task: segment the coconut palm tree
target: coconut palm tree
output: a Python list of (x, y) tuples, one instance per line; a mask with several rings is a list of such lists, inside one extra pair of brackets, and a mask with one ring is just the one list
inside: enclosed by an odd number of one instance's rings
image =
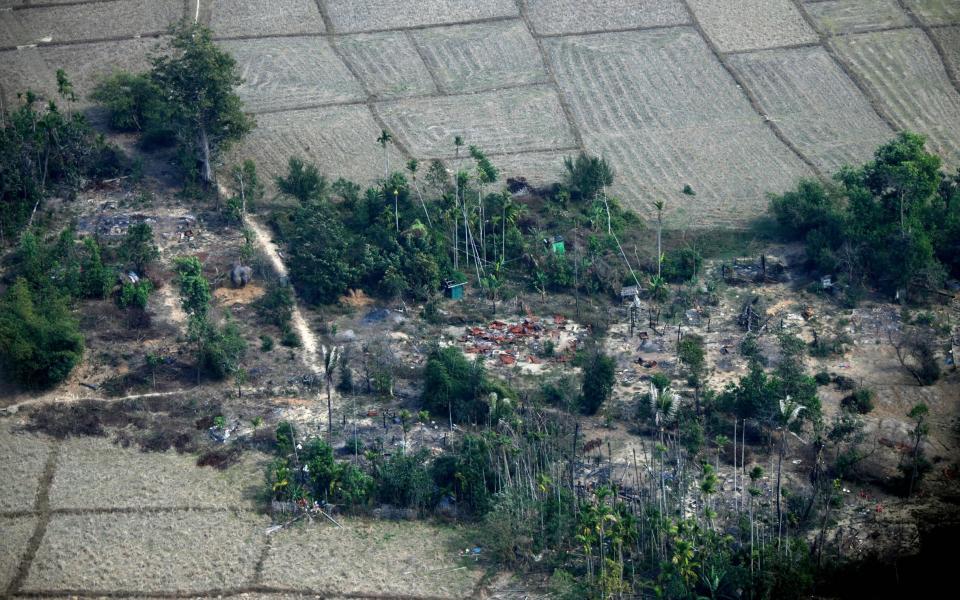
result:
[(411, 158), (407, 163), (407, 169), (409, 172), (415, 189), (429, 225), (432, 230), (432, 221), (427, 209), (417, 182), (417, 174), (419, 162), (416, 158)]
[(328, 403), (328, 433), (332, 438), (332, 407), (331, 388), (333, 384), (335, 372), (339, 356), (340, 347), (336, 346), (332, 346), (328, 349), (326, 346), (322, 346), (322, 362), (324, 381), (326, 386), (326, 390)]
[(387, 143), (393, 143), (393, 137), (387, 130), (383, 129), (376, 141), (381, 145), (383, 150), (385, 170), (384, 175), (385, 181), (389, 175), (389, 157), (387, 149)]
[(778, 463), (777, 484), (777, 497), (776, 501), (778, 524), (778, 549), (779, 549), (782, 536), (782, 464), (785, 453), (787, 449), (787, 432), (789, 427), (796, 422), (800, 414), (806, 407), (792, 400), (789, 394), (783, 399), (779, 399), (779, 412), (777, 416), (779, 424), (778, 430), (781, 434)]
[(658, 224), (657, 229), (657, 267), (658, 269), (657, 274), (658, 278), (662, 278), (662, 247), (661, 243), (662, 237), (662, 214), (664, 207), (664, 203), (662, 200), (658, 200), (653, 203), (654, 208), (657, 210), (657, 220)]

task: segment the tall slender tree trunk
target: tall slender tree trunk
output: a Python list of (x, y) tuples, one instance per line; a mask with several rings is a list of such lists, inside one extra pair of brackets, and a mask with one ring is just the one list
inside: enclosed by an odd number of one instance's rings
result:
[(782, 536), (782, 507), (781, 503), (782, 493), (782, 463), (785, 451), (786, 439), (786, 428), (781, 429), (781, 440), (778, 461), (777, 484), (777, 493), (776, 504), (778, 524), (778, 550), (779, 552)]
[(203, 177), (205, 182), (209, 184), (214, 182), (211, 160), (211, 149), (208, 135), (205, 127), (201, 126), (199, 130), (200, 141), (202, 153), (203, 169)]
[(332, 440), (332, 422), (333, 424), (332, 415), (332, 403), (330, 385), (331, 382), (327, 381), (326, 386), (328, 405), (328, 434)]

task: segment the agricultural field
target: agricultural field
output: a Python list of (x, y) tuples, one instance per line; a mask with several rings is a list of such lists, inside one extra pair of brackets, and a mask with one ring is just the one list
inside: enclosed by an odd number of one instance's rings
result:
[(277, 39), (251, 39), (224, 41), (218, 43), (236, 58), (244, 81), (238, 92), (247, 110), (255, 113), (364, 100), (365, 94), (361, 85), (342, 62), (326, 39), (311, 37), (286, 37)]
[(454, 136), (461, 134), (468, 143), (474, 144), (491, 153), (500, 153), (568, 148), (574, 145), (573, 134), (565, 118), (556, 92), (549, 86), (531, 86), (498, 91), (427, 99), (417, 99), (380, 103), (376, 107), (388, 129), (409, 145), (409, 149), (415, 156), (427, 158), (450, 158), (455, 157)]
[(59, 6), (44, 6), (22, 10), (6, 11), (0, 15), (0, 47), (4, 48), (40, 43), (58, 43), (125, 38), (163, 32), (172, 23), (183, 17), (185, 3), (181, 0), (116, 0), (112, 1)]
[(28, 541), (33, 534), (36, 524), (36, 517), (0, 517), (0, 538), (3, 542), (0, 546), (0, 588), (6, 589), (16, 575), (19, 567), (22, 555), (26, 549)]
[(482, 91), (488, 89), (542, 83), (546, 83), (547, 74), (539, 53), (536, 42), (522, 21), (517, 20), (473, 25), (465, 25), (426, 29), (413, 32), (413, 37), (428, 67), (435, 75), (442, 93), (455, 94)]
[[(795, 178), (809, 173), (805, 165), (774, 137), (729, 75), (692, 28), (679, 28), (654, 31), (603, 34), (550, 39), (546, 44), (550, 61), (588, 150), (608, 156), (621, 174), (613, 186), (629, 207), (647, 212), (653, 199), (665, 197), (676, 200), (668, 204), (667, 218), (685, 213), (693, 226), (699, 217), (714, 222), (729, 213), (728, 223), (757, 210), (763, 201), (760, 189), (785, 189)], [(691, 185), (698, 195), (693, 200), (679, 195), (685, 183)]]
[(705, 33), (722, 52), (739, 51), (811, 43), (815, 43), (819, 38), (790, 0), (688, 0), (694, 15)]
[(325, 3), (335, 30), (342, 33), (412, 28), (519, 16), (518, 8), (514, 0), (487, 0), (480, 2), (469, 0), (424, 0), (417, 3), (415, 9), (400, 0), (327, 0)]
[(903, 4), (911, 10), (925, 25), (932, 26), (955, 24), (960, 23), (960, 4), (952, 0), (903, 0)]
[(383, 32), (385, 33), (360, 34), (340, 37), (337, 41), (338, 48), (362, 82), (365, 88), (374, 99), (390, 99), (402, 97), (431, 95), (437, 93), (437, 88), (426, 65), (421, 57), (408, 32)]
[(135, 447), (123, 448), (107, 438), (87, 437), (67, 439), (62, 445), (48, 499), (52, 509), (121, 508), (125, 509), (190, 507), (203, 509), (254, 508), (256, 484), (266, 468), (268, 457), (257, 453), (245, 453), (240, 463), (223, 470), (196, 467), (196, 457), (171, 450), (161, 453), (146, 453)]
[(250, 37), (270, 35), (317, 34), (326, 32), (323, 19), (314, 0), (272, 0), (268, 2), (260, 2), (256, 0), (212, 0), (210, 25), (219, 37)]
[(898, 27), (909, 27), (913, 24), (911, 19), (901, 8), (897, 0), (829, 0), (807, 4), (805, 8), (820, 30), (830, 35), (861, 32)]
[(871, 93), (900, 126), (928, 135), (930, 147), (942, 157), (948, 166), (960, 164), (960, 142), (956, 135), (957, 125), (960, 121), (960, 96), (949, 80), (944, 65), (929, 38), (919, 29), (914, 28), (852, 35), (834, 38), (830, 43), (869, 88)]
[[(423, 525), (419, 523), (366, 522), (357, 519), (345, 530), (329, 527), (293, 529), (275, 534), (269, 554), (263, 565), (263, 584), (270, 586), (282, 586), (284, 582), (298, 581), (308, 589), (332, 590), (356, 597), (427, 596), (435, 598), (468, 598), (478, 582), (480, 573), (458, 563), (454, 552), (457, 529), (436, 528), (431, 537), (424, 537)], [(302, 565), (325, 565), (306, 572)]]
[(90, 43), (73, 46), (38, 46), (4, 51), (0, 52), (0, 88), (11, 91), (31, 89), (48, 97), (56, 97), (56, 80), (54, 75), (57, 69), (62, 68), (69, 74), (77, 97), (75, 108), (84, 109), (93, 105), (88, 96), (100, 80), (117, 70), (141, 71), (148, 68), (148, 55), (163, 39), (143, 38)]
[(682, 0), (595, 0), (591, 2), (585, 2), (578, 0), (522, 0), (534, 31), (541, 35), (555, 35), (688, 24), (691, 20)]
[(763, 111), (799, 149), (802, 154), (810, 158), (822, 173), (833, 173), (845, 165), (855, 165), (869, 160), (873, 149), (892, 138), (894, 134), (859, 92), (853, 83), (827, 53), (820, 47), (762, 51), (735, 55), (730, 58), (731, 63), (757, 97)]
[[(327, 175), (355, 177), (364, 185), (382, 175), (382, 149), (373, 141), (384, 127), (394, 135), (389, 162), (452, 157), (454, 134), (492, 154), (504, 174), (542, 182), (559, 174), (555, 164), (537, 164), (534, 159), (584, 151), (608, 153), (620, 174), (614, 188), (627, 205), (645, 209), (654, 196), (676, 200), (668, 210), (694, 215), (690, 226), (741, 225), (763, 210), (767, 193), (781, 191), (802, 177), (869, 154), (872, 145), (895, 129), (914, 129), (931, 137), (930, 146), (952, 164), (957, 161), (960, 102), (957, 91), (960, 5), (949, 0), (595, 0), (422, 0), (413, 11), (396, 0), (282, 0), (266, 3), (249, 0), (111, 0), (99, 2), (3, 2), (0, 17), (0, 95), (5, 106), (16, 105), (16, 93), (28, 87), (52, 98), (56, 68), (66, 69), (80, 97), (76, 109), (90, 109), (87, 96), (97, 80), (116, 68), (138, 70), (166, 25), (181, 16), (198, 17), (239, 61), (246, 81), (240, 93), (248, 111), (259, 114), (259, 129), (230, 156), (253, 155), (269, 178), (281, 171), (293, 151), (318, 162)], [(685, 183), (701, 191), (694, 202), (675, 195)]]
[[(233, 151), (237, 159), (252, 158), (265, 173), (278, 174), (285, 171), (290, 156), (300, 156), (317, 164), (319, 168), (333, 179), (340, 177), (352, 178), (358, 181), (370, 181), (383, 175), (383, 160), (381, 147), (375, 141), (381, 130), (368, 108), (363, 105), (348, 105), (265, 114), (258, 117), (258, 127)], [(402, 154), (392, 145), (388, 150), (391, 162), (395, 166), (401, 164)]]
[(0, 486), (0, 511), (8, 512), (32, 510), (36, 502), (40, 479), (46, 465), (52, 445), (45, 438), (31, 434), (18, 431), (10, 423), (3, 423), (0, 429), (0, 465), (3, 465), (3, 471), (17, 484)]

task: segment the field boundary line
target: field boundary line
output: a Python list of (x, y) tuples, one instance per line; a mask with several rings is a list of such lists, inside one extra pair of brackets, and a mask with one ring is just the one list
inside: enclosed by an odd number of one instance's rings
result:
[(322, 590), (314, 589), (292, 588), (264, 585), (252, 585), (239, 587), (192, 591), (157, 591), (149, 592), (129, 590), (96, 590), (77, 588), (68, 588), (56, 590), (48, 590), (42, 589), (17, 592), (16, 596), (32, 598), (56, 598), (73, 597), (96, 598), (100, 597), (113, 598), (186, 599), (197, 598), (219, 598), (232, 597), (250, 594), (293, 594), (312, 597), (322, 600), (350, 599), (361, 600), (454, 600), (448, 596), (431, 596), (353, 592), (338, 592), (327, 589)]
[[(358, 30), (354, 31), (334, 31), (332, 28), (328, 33), (332, 35), (340, 35), (344, 36), (351, 35), (381, 33), (395, 32), (418, 31), (446, 27), (467, 25), (484, 24), (520, 20), (519, 15), (504, 15), (474, 19), (437, 23), (380, 28)], [(323, 2), (323, 0), (315, 0), (318, 2)]]
[(818, 41), (816, 42), (807, 42), (782, 46), (769, 47), (730, 51), (725, 53), (728, 56), (736, 56), (754, 54), (773, 51), (784, 50), (796, 50), (801, 49), (822, 47), (822, 43)]
[(587, 153), (580, 129), (574, 117), (573, 112), (559, 84), (555, 72), (543, 45), (543, 41), (536, 33), (528, 14), (526, 0), (515, 0), (521, 18), (528, 32), (537, 44), (538, 51), (547, 74), (549, 82), (557, 96), (560, 105), (574, 139), (576, 145), (580, 152)]
[[(363, 78), (356, 67), (348, 58), (339, 46), (338, 39), (341, 35), (336, 31), (324, 0), (314, 0), (325, 26), (330, 45), (337, 57), (348, 70), (364, 91), (366, 99), (355, 104), (364, 104), (379, 128), (383, 131), (389, 131), (384, 120), (375, 108), (375, 100)], [(413, 156), (406, 144), (397, 135), (393, 135), (393, 144), (405, 160), (410, 160)], [(432, 73), (427, 66), (428, 73)]]
[(222, 36), (214, 35), (212, 39), (216, 42), (225, 41), (234, 41), (257, 40), (264, 39), (266, 40), (301, 37), (308, 38), (318, 38), (333, 37), (330, 33), (310, 32), (300, 32), (298, 33), (280, 33), (258, 34), (246, 34), (228, 35)]
[(931, 43), (937, 54), (947, 76), (955, 91), (960, 95), (960, 80), (958, 80), (958, 75), (951, 66), (946, 57), (946, 53), (942, 45), (932, 33), (931, 27), (919, 18), (913, 10), (901, 0), (896, 0), (898, 5), (908, 16), (914, 24), (915, 28), (920, 29)]
[(887, 112), (880, 99), (873, 92), (870, 85), (862, 78), (856, 72), (834, 47), (829, 36), (822, 30), (809, 13), (801, 0), (793, 0), (794, 5), (810, 27), (816, 32), (826, 53), (837, 65), (841, 70), (853, 83), (880, 119), (894, 132), (903, 129), (892, 115)]
[(416, 38), (411, 31), (402, 32), (413, 47), (433, 83), (438, 95), (450, 95), (448, 90), (444, 84), (442, 84), (439, 78), (432, 68), (427, 60), (424, 48), (417, 42)]
[[(659, 25), (652, 25), (628, 27), (603, 29), (590, 30), (571, 32), (547, 33), (535, 33), (530, 24), (531, 34), (536, 38), (552, 39), (561, 38), (594, 35), (638, 32), (653, 31), (682, 28), (693, 28), (693, 22), (679, 23)], [(525, 0), (516, 0), (523, 3), (525, 8)]]
[(0, 46), (0, 51), (19, 50), (29, 48), (64, 47), (94, 44), (99, 43), (112, 42), (131, 41), (141, 39), (159, 39), (167, 35), (167, 31), (154, 31), (134, 35), (116, 36), (101, 38), (93, 38), (73, 40), (42, 42), (8, 46)]
[(45, 2), (41, 0), (39, 3), (30, 3), (12, 6), (8, 8), (14, 11), (18, 11), (27, 9), (44, 8), (50, 8), (71, 6), (113, 3), (122, 1), (124, 0), (77, 0), (66, 2)]
[(52, 515), (78, 516), (85, 515), (116, 514), (164, 514), (181, 512), (188, 513), (245, 513), (262, 514), (255, 509), (249, 508), (230, 507), (174, 506), (146, 506), (142, 507), (95, 507), (73, 508), (51, 508), (48, 512)]
[(4, 592), (4, 597), (11, 597), (21, 588), (26, 579), (44, 537), (51, 518), (49, 506), (49, 494), (54, 476), (61, 447), (61, 441), (54, 441), (48, 453), (43, 472), (39, 482), (34, 511), (37, 519), (32, 536), (29, 540), (19, 563), (16, 574), (10, 582)]
[(825, 180), (826, 176), (816, 165), (812, 160), (802, 153), (799, 149), (785, 134), (780, 128), (763, 110), (757, 98), (737, 72), (726, 60), (726, 56), (706, 33), (690, 5), (689, 0), (681, 0), (684, 6), (691, 16), (693, 26), (723, 68), (735, 82), (755, 112), (779, 141), (804, 163), (818, 178)]

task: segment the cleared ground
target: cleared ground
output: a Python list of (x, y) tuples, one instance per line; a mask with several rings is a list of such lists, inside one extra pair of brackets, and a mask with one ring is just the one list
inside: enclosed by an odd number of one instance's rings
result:
[[(409, 158), (450, 158), (454, 134), (494, 155), (504, 174), (540, 181), (557, 173), (555, 164), (534, 161), (583, 150), (609, 154), (620, 174), (615, 189), (628, 205), (645, 209), (651, 199), (667, 199), (669, 213), (687, 213), (690, 226), (741, 225), (764, 210), (767, 194), (792, 186), (798, 178), (867, 156), (892, 130), (908, 128), (928, 135), (951, 169), (958, 164), (960, 27), (960, 3), (950, 0), (519, 0), (421, 0), (413, 5), (396, 0), (183, 0), (25, 1), (0, 0), (0, 55), (0, 94), (6, 107), (16, 106), (16, 93), (29, 87), (51, 98), (56, 68), (66, 68), (82, 98), (76, 108), (87, 109), (87, 95), (98, 79), (116, 68), (140, 69), (153, 42), (173, 19), (197, 16), (237, 58), (247, 81), (240, 92), (249, 110), (259, 114), (259, 130), (231, 156), (256, 158), (267, 177), (281, 173), (293, 152), (315, 161), (329, 177), (348, 176), (366, 185), (382, 175), (381, 147), (373, 142), (385, 126), (397, 141), (389, 151), (394, 166)], [(699, 193), (695, 200), (675, 195), (688, 182)]]
[(40, 479), (52, 445), (46, 438), (30, 434), (16, 432), (17, 427), (9, 423), (0, 423), (0, 469), (8, 483), (0, 487), (0, 511), (7, 512), (32, 510), (35, 506)]

